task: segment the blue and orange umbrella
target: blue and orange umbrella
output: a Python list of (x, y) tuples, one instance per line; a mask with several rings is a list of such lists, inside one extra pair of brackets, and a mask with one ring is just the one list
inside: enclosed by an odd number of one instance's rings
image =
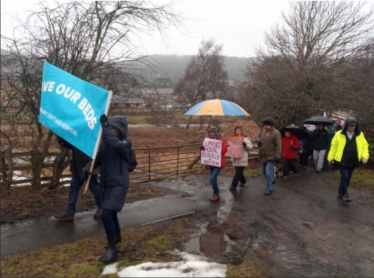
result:
[(213, 99), (204, 101), (198, 103), (189, 109), (184, 115), (193, 116), (249, 116), (251, 115), (241, 107), (235, 103), (226, 100), (216, 99)]

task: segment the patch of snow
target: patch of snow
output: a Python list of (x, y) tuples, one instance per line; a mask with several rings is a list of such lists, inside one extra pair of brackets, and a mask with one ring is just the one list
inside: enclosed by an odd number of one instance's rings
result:
[(107, 274), (116, 274), (120, 277), (226, 277), (226, 265), (210, 262), (204, 256), (191, 254), (176, 250), (173, 254), (179, 255), (184, 261), (161, 263), (148, 262), (124, 268), (118, 270), (117, 263), (106, 266), (103, 271), (102, 275)]

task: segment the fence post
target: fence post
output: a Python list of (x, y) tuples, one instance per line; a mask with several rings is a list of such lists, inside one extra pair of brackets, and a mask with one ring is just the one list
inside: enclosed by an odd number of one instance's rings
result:
[(179, 172), (179, 160), (180, 148), (178, 145), (177, 150), (177, 166), (176, 175), (178, 178)]
[(1, 158), (0, 163), (1, 161), (2, 177), (1, 187), (3, 187), (5, 184), (5, 180), (6, 182), (8, 178), (7, 175), (7, 166), (5, 156), (5, 151), (2, 151), (0, 155)]
[(151, 152), (151, 150), (152, 149), (148, 148), (148, 181), (152, 180), (151, 179), (151, 154), (150, 156)]

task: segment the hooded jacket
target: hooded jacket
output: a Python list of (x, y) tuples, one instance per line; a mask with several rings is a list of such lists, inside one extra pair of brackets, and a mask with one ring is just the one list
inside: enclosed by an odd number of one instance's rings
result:
[(343, 157), (346, 144), (347, 140), (347, 126), (352, 123), (356, 123), (355, 136), (357, 152), (357, 156), (358, 161), (360, 161), (365, 158), (365, 159), (369, 159), (369, 145), (363, 133), (364, 132), (359, 131), (359, 127), (357, 121), (353, 118), (348, 118), (345, 123), (344, 129), (337, 132), (334, 136), (331, 143), (331, 147), (328, 154), (327, 160), (332, 161), (341, 162)]
[[(128, 127), (126, 118), (122, 116), (115, 116), (110, 119), (108, 124), (103, 127), (103, 138), (104, 142), (101, 146), (95, 162), (95, 168), (101, 166), (100, 173), (101, 176), (100, 183), (103, 187), (108, 188), (118, 186), (128, 187), (129, 183), (129, 167), (127, 161), (128, 161), (131, 148), (131, 141), (127, 137)], [(110, 126), (117, 128), (120, 132), (120, 138), (118, 138)]]

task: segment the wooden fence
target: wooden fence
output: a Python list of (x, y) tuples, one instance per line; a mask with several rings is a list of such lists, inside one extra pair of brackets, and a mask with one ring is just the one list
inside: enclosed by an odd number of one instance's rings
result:
[[(199, 148), (200, 144), (193, 144), (189, 145), (181, 145), (164, 147), (135, 149), (138, 163), (137, 167), (134, 172), (130, 173), (130, 178), (131, 182), (136, 182), (140, 183), (152, 181), (163, 180), (169, 177), (176, 177), (185, 176), (194, 172), (201, 168), (199, 156)], [(31, 174), (30, 152), (19, 152), (12, 154), (14, 164), (13, 173), (13, 178), (10, 185), (30, 185), (32, 181)], [(44, 162), (41, 181), (46, 184), (50, 184), (52, 178), (51, 176), (54, 158), (58, 153), (50, 153)], [(7, 173), (9, 166), (6, 161), (4, 152), (0, 152), (0, 163), (1, 181), (0, 186), (4, 186), (4, 180), (8, 179)], [(61, 177), (59, 184), (69, 184), (71, 179), (71, 174), (66, 170)], [(258, 151), (254, 148), (250, 154), (249, 159), (258, 159)], [(226, 157), (227, 161), (231, 158)]]

